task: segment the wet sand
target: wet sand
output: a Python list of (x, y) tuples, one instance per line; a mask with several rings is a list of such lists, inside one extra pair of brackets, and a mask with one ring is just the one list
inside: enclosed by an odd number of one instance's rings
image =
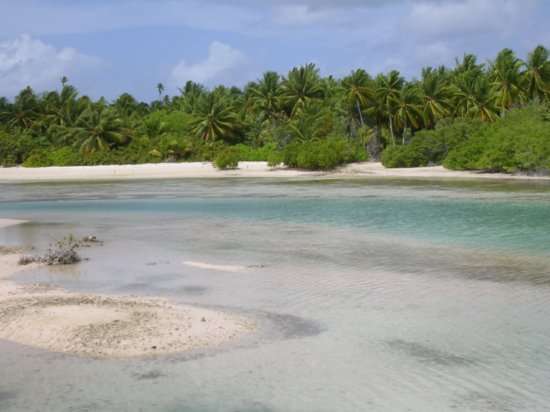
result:
[[(254, 322), (247, 318), (214, 310), (191, 306), (175, 305), (165, 299), (136, 297), (110, 296), (72, 293), (42, 284), (23, 287), (7, 279), (23, 270), (30, 270), (32, 266), (19, 266), (18, 261), (21, 255), (19, 250), (5, 247), (0, 250), (0, 338), (14, 342), (51, 351), (100, 358), (125, 358), (172, 354), (197, 349), (208, 348), (228, 342), (254, 330)], [(15, 220), (0, 219), (0, 227), (17, 224)]]

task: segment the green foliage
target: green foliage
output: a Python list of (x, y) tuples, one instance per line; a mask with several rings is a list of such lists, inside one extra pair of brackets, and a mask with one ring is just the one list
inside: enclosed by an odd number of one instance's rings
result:
[(382, 155), (382, 162), (387, 168), (406, 167), (419, 167), (437, 164), (441, 164), (446, 157), (448, 152), (464, 142), (473, 134), (479, 131), (484, 126), (480, 121), (466, 120), (458, 120), (454, 121), (441, 121), (434, 130), (424, 130), (417, 133), (411, 140), (409, 144), (398, 146), (390, 146), (386, 148)]
[(315, 140), (304, 142), (293, 142), (286, 147), (283, 154), (283, 161), (287, 166), (301, 169), (312, 170), (331, 170), (341, 165), (352, 162), (366, 160), (367, 156), (364, 149), (344, 138), (334, 137), (322, 140)]
[(490, 125), (482, 128), (470, 138), (451, 151), (444, 162), (445, 166), (452, 169), (467, 170), (482, 170), (500, 172), (550, 171), (550, 123), (547, 109), (540, 106), (533, 106), (528, 108), (511, 110), (505, 117)]
[(223, 170), (228, 169), (234, 169), (238, 167), (240, 153), (237, 147), (229, 147), (224, 150), (217, 155), (214, 161), (216, 167)]
[[(373, 77), (362, 68), (341, 79), (322, 75), (314, 63), (293, 68), (285, 75), (269, 72), (243, 88), (219, 86), (211, 89), (194, 82), (187, 82), (177, 96), (167, 96), (162, 82), (156, 85), (157, 99), (149, 103), (140, 101), (126, 92), (109, 102), (104, 98), (96, 100), (80, 95), (64, 76), (60, 89), (36, 93), (28, 86), (12, 100), (0, 97), (0, 164), (7, 166), (23, 164), (30, 166), (107, 164), (219, 160), (230, 168), (234, 160), (266, 161), (273, 166), (285, 161), (289, 166), (311, 169), (329, 169), (346, 162), (364, 158), (365, 146), (375, 158), (385, 149), (382, 160), (387, 167), (406, 167), (445, 163), (448, 167), (508, 171), (545, 169), (547, 159), (546, 124), (532, 107), (517, 115), (517, 109), (550, 103), (550, 51), (539, 45), (523, 61), (509, 49), (504, 49), (489, 64), (479, 64), (475, 55), (466, 55), (452, 67), (425, 67), (417, 80), (406, 80), (397, 70)], [(487, 128), (480, 123), (494, 125)]]
[[(77, 150), (72, 147), (64, 147), (53, 151), (48, 149), (33, 151), (26, 159), (23, 164), (24, 167), (38, 167), (61, 166), (86, 165), (90, 164), (88, 159), (92, 156), (85, 156)], [(94, 162), (91, 164), (102, 164)]]
[(0, 130), (0, 166), (12, 166), (20, 164), (35, 150), (41, 147), (45, 147), (48, 143), (43, 139), (36, 139), (29, 133), (27, 131), (15, 130), (11, 132)]
[(277, 147), (273, 144), (268, 144), (261, 147), (253, 147), (243, 144), (238, 144), (233, 147), (239, 152), (239, 161), (268, 161), (272, 157), (274, 153), (279, 153)]

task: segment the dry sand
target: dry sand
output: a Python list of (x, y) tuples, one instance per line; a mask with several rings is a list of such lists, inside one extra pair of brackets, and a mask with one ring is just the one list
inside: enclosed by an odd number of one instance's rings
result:
[(270, 168), (266, 162), (239, 162), (239, 169), (222, 171), (218, 170), (209, 162), (186, 163), (97, 166), (88, 166), (33, 168), (16, 167), (12, 168), (0, 168), (0, 182), (67, 181), (131, 180), (142, 179), (199, 178), (245, 177), (252, 178), (270, 177), (275, 178), (356, 178), (367, 177), (420, 178), (482, 179), (543, 179), (550, 180), (548, 176), (544, 177), (493, 173), (486, 173), (448, 170), (441, 166), (413, 168), (386, 169), (381, 163), (369, 162), (351, 164), (331, 172), (315, 172), (290, 169), (284, 167)]
[[(199, 307), (176, 305), (164, 299), (133, 297), (106, 296), (72, 293), (45, 285), (20, 286), (6, 279), (22, 270), (28, 270), (29, 266), (18, 266), (19, 251), (5, 247), (0, 249), (0, 338), (46, 350), (100, 358), (125, 358), (172, 354), (191, 350), (208, 348), (228, 342), (254, 329), (254, 322), (245, 317)], [(18, 223), (13, 221), (0, 220), (0, 226)]]

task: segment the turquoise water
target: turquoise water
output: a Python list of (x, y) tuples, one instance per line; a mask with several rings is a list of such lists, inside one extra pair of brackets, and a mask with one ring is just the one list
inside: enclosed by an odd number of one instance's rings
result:
[[(174, 300), (244, 312), (266, 323), (261, 336), (233, 347), (189, 357), (133, 361), (98, 361), (48, 353), (0, 341), (0, 410), (321, 411), (550, 411), (550, 304), (550, 185), (542, 183), (405, 181), (393, 180), (338, 181), (220, 180), (158, 182), (2, 185), (0, 196), (0, 217), (27, 219), (31, 223), (0, 230), (0, 243), (33, 245), (43, 249), (51, 240), (72, 233), (78, 236), (93, 233), (105, 241), (105, 246), (83, 251), (90, 260), (70, 269), (42, 269), (18, 276), (20, 282), (50, 282), (72, 290), (164, 296)], [(245, 273), (224, 273), (184, 266), (184, 261), (251, 266)]]

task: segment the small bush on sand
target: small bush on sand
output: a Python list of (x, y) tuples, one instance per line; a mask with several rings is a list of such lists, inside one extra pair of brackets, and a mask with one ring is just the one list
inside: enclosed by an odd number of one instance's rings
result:
[(218, 155), (215, 159), (214, 163), (217, 168), (222, 170), (229, 169), (237, 169), (238, 165), (240, 154), (239, 150), (235, 148), (227, 148), (218, 154)]
[(103, 244), (94, 236), (87, 236), (80, 240), (71, 235), (70, 235), (58, 241), (57, 241), (50, 245), (46, 253), (42, 256), (22, 256), (19, 260), (19, 265), (27, 265), (33, 263), (41, 263), (49, 265), (65, 265), (76, 264), (82, 260), (77, 251), (80, 248), (84, 246), (90, 246), (90, 244)]

